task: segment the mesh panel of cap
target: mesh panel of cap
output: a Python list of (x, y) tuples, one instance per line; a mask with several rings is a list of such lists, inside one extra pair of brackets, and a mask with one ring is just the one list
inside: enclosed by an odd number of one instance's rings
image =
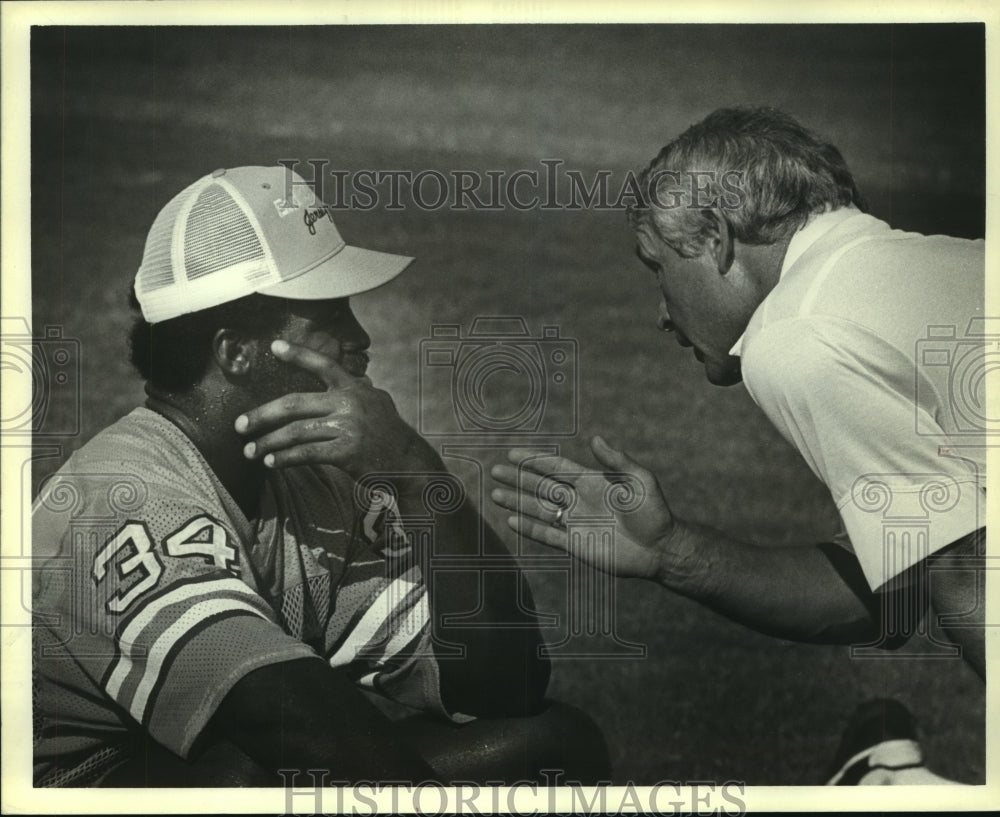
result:
[(171, 259), (172, 249), (172, 235), (178, 214), (188, 198), (183, 192), (173, 198), (156, 217), (151, 227), (145, 247), (144, 255), (136, 281), (136, 290), (143, 292), (163, 288), (175, 283)]
[[(244, 213), (227, 191), (214, 184), (202, 190), (187, 216), (184, 246), (184, 265), (188, 279), (192, 280), (250, 261), (264, 261), (265, 253), (256, 232)], [(243, 274), (248, 281), (268, 276), (269, 271), (263, 262), (258, 270), (249, 269)]]
[(224, 180), (206, 176), (173, 198), (154, 221), (148, 237), (142, 264), (136, 277), (136, 291), (147, 319), (152, 322), (214, 306), (252, 293), (262, 286), (281, 280), (254, 219)]

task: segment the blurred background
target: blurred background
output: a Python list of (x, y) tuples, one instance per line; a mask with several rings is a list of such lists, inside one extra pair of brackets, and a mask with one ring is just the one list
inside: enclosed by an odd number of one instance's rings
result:
[[(34, 333), (63, 344), (79, 362), (79, 373), (47, 407), (45, 441), (59, 448), (35, 451), (32, 490), (90, 436), (143, 401), (142, 386), (127, 360), (128, 292), (152, 219), (171, 196), (215, 167), (326, 159), (328, 170), (540, 171), (542, 159), (557, 159), (589, 180), (610, 171), (612, 191), (678, 133), (719, 106), (766, 104), (784, 109), (840, 147), (876, 215), (903, 229), (982, 238), (985, 224), (985, 30), (979, 25), (548, 26), (204, 27), (35, 28), (31, 41), (32, 263)], [(540, 433), (433, 436), (476, 496), (489, 489), (488, 469), (512, 442), (554, 445), (577, 461), (592, 463), (586, 441), (598, 432), (657, 472), (676, 513), (771, 546), (817, 541), (835, 532), (837, 515), (826, 491), (740, 388), (711, 387), (693, 357), (655, 329), (657, 297), (651, 275), (634, 259), (632, 238), (621, 210), (385, 210), (338, 213), (337, 224), (350, 244), (417, 256), (418, 262), (391, 285), (353, 301), (373, 341), (371, 376), (393, 394), (402, 416), (425, 431), (458, 431), (454, 379), (428, 367), (426, 351), (438, 324), (461, 327), (445, 344), (468, 353), (473, 318), (518, 316), (536, 340), (550, 326), (558, 333), (531, 346), (545, 369), (555, 342), (563, 343), (564, 388), (547, 391)], [(651, 784), (660, 780), (740, 780), (752, 785), (819, 783), (854, 705), (871, 696), (897, 696), (917, 714), (933, 770), (970, 783), (984, 780), (984, 688), (963, 663), (906, 656), (852, 661), (847, 648), (804, 646), (759, 636), (663, 589), (633, 581), (616, 581), (614, 631), (621, 641), (642, 646), (641, 656), (556, 659), (550, 695), (588, 710), (608, 737), (617, 783)], [(570, 631), (566, 567), (549, 559), (528, 574), (552, 644)], [(502, 370), (484, 387), (485, 411), (500, 416), (523, 397), (524, 377)], [(486, 501), (484, 515), (530, 563), (542, 549), (515, 542), (500, 513)]]

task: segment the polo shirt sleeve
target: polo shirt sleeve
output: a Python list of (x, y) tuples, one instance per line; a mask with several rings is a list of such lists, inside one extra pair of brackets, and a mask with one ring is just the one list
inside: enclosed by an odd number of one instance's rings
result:
[(863, 326), (840, 317), (811, 315), (788, 318), (766, 325), (744, 345), (742, 365), (744, 381), (751, 396), (786, 439), (795, 446), (832, 494), (853, 549), (873, 590), (931, 554), (983, 526), (985, 498), (974, 462), (949, 454), (947, 437), (933, 416), (914, 402), (916, 368), (911, 355), (890, 345)]

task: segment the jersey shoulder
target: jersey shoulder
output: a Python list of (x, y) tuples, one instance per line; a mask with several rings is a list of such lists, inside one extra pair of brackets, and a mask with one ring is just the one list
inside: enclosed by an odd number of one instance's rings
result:
[(141, 407), (99, 433), (43, 483), (32, 510), (33, 546), (36, 559), (54, 556), (74, 541), (87, 542), (101, 532), (128, 524), (142, 526), (154, 541), (171, 536), (194, 519), (207, 518), (230, 529), (233, 535), (246, 534), (230, 500), (191, 441), (167, 419)]

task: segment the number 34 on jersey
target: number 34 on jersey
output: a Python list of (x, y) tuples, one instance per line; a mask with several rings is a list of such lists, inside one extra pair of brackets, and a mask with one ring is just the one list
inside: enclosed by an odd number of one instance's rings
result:
[[(92, 575), (98, 587), (106, 586), (106, 611), (115, 614), (122, 614), (142, 595), (156, 587), (163, 573), (163, 561), (155, 546), (146, 523), (141, 521), (128, 521), (110, 538), (95, 558)], [(238, 551), (231, 545), (229, 533), (218, 521), (205, 514), (191, 519), (162, 540), (162, 553), (170, 557), (202, 560), (202, 563), (234, 574), (238, 573)]]

